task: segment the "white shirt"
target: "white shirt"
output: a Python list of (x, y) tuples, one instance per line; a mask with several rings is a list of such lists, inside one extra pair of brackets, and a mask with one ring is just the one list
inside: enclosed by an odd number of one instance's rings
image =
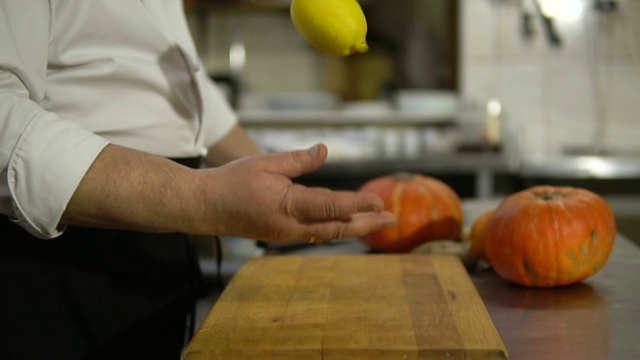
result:
[(1, 0), (0, 5), (0, 170), (0, 213), (8, 216), (35, 236), (48, 239), (59, 235), (58, 223), (70, 198), (89, 167), (108, 142), (168, 157), (190, 157), (199, 155), (208, 147), (224, 136), (238, 121), (222, 95), (209, 79), (200, 63), (185, 19), (181, 0)]

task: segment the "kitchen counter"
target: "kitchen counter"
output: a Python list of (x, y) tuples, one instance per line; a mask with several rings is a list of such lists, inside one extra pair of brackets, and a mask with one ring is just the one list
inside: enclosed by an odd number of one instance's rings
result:
[[(541, 360), (556, 359), (640, 359), (640, 342), (637, 335), (640, 331), (640, 279), (637, 275), (640, 271), (640, 248), (623, 235), (618, 235), (613, 252), (606, 266), (597, 274), (581, 283), (554, 289), (530, 289), (510, 284), (500, 278), (490, 269), (472, 271), (470, 275), (512, 359), (537, 359)], [(359, 253), (368, 251), (360, 242), (346, 241), (306, 248), (291, 253), (297, 254), (320, 255)]]
[[(512, 359), (640, 359), (640, 342), (637, 335), (640, 331), (640, 276), (640, 248), (623, 235), (619, 234), (612, 254), (606, 266), (594, 276), (581, 283), (553, 289), (531, 289), (513, 285), (501, 279), (490, 269), (471, 271), (470, 275)], [(290, 252), (297, 255), (316, 255), (355, 254), (367, 252), (367, 248), (358, 241), (338, 241), (333, 243), (306, 247)], [(479, 214), (495, 205), (496, 201), (464, 201), (464, 206), (468, 222)]]
[[(490, 269), (470, 270), (470, 276), (490, 315), (512, 359), (564, 359), (640, 359), (640, 342), (637, 335), (640, 331), (640, 276), (640, 248), (623, 234), (618, 234), (613, 252), (605, 267), (597, 274), (581, 283), (553, 289), (531, 289), (510, 284), (500, 278)], [(348, 240), (281, 250), (280, 254), (303, 255), (337, 255), (360, 254), (368, 252), (367, 247), (357, 240)], [(486, 210), (495, 207), (501, 199), (485, 200), (464, 200), (465, 226), (469, 226), (474, 219)]]
[(637, 275), (640, 271), (640, 248), (622, 235), (618, 235), (613, 253), (606, 266), (596, 275), (582, 283), (554, 289), (530, 289), (512, 285), (499, 278), (489, 269), (472, 273), (471, 277), (487, 308), (510, 354), (512, 359), (640, 359), (640, 343), (637, 335), (640, 331), (640, 279)]

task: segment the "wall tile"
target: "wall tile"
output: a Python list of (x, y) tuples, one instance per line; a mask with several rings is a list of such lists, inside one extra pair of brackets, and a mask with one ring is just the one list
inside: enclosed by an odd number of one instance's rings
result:
[(606, 116), (608, 121), (614, 124), (637, 123), (640, 130), (640, 64), (633, 65), (612, 65), (609, 74), (611, 78), (607, 81), (608, 89), (606, 103), (607, 111)]
[(606, 128), (604, 136), (604, 147), (616, 154), (628, 156), (640, 157), (640, 144), (637, 142), (640, 135), (638, 131), (639, 125), (637, 124), (620, 124), (614, 127), (610, 127)]
[(291, 51), (284, 53), (275, 53), (263, 52), (251, 57), (247, 64), (245, 75), (247, 90), (252, 91), (270, 91), (274, 92), (285, 91), (311, 91), (320, 89), (322, 85), (321, 72), (317, 70), (320, 65), (317, 57), (309, 55), (309, 52), (301, 52)]
[(631, 65), (616, 65), (612, 66), (611, 76), (612, 76), (610, 88), (607, 99), (605, 103), (606, 107), (605, 120), (608, 126), (605, 140), (609, 146), (619, 149), (627, 147), (637, 149), (640, 144), (638, 140), (640, 137), (640, 64), (635, 64)]
[(640, 63), (640, 1), (636, 0), (623, 0), (619, 11), (612, 16), (608, 17), (608, 21), (612, 30), (613, 34), (604, 33), (603, 35), (611, 44), (613, 58), (618, 62), (634, 63), (636, 64)]
[(554, 153), (562, 153), (565, 146), (583, 145), (592, 141), (596, 127), (596, 109), (594, 97), (593, 84), (589, 75), (589, 68), (584, 65), (562, 63), (546, 66), (543, 78), (545, 91), (549, 97), (549, 107), (550, 121), (547, 125), (549, 130), (550, 145)]
[(464, 58), (477, 60), (490, 58), (494, 57), (495, 40), (494, 33), (495, 21), (497, 16), (490, 1), (464, 0), (460, 10), (461, 24), (461, 42), (460, 47)]
[(515, 1), (507, 5), (495, 6), (496, 20), (494, 27), (494, 36), (496, 40), (495, 51), (500, 61), (508, 61), (530, 59), (539, 59), (543, 54), (547, 44), (539, 25), (539, 20), (537, 17), (533, 19), (534, 27), (536, 32), (532, 37), (528, 39), (523, 36), (522, 29), (522, 11)]
[[(554, 24), (561, 41), (560, 47), (556, 48), (552, 47), (547, 44), (546, 49), (548, 53), (553, 53), (569, 61), (581, 61), (590, 52), (593, 45), (591, 38), (593, 32), (591, 24), (593, 16), (593, 11), (588, 5), (584, 5), (588, 7), (583, 12), (579, 19), (572, 21), (566, 21), (556, 20)], [(541, 22), (540, 24), (540, 36), (544, 36)]]
[(547, 130), (548, 116), (547, 112), (548, 106), (545, 102), (543, 87), (543, 67), (539, 62), (531, 61), (529, 62), (519, 62), (501, 63), (499, 69), (499, 98), (504, 107), (505, 120), (513, 124), (523, 136), (519, 141), (520, 145), (520, 152), (529, 156), (541, 156), (547, 147), (548, 138), (546, 134)]
[(500, 88), (499, 78), (500, 72), (499, 65), (493, 62), (484, 61), (482, 62), (473, 62), (463, 58), (463, 65), (461, 71), (461, 92), (464, 99), (469, 102), (476, 104), (484, 103), (490, 98), (499, 96)]
[[(230, 72), (229, 49), (232, 42), (239, 41), (244, 45), (246, 53), (246, 62), (240, 76), (247, 89), (258, 91), (300, 91), (321, 89), (323, 84), (318, 71), (320, 57), (315, 51), (309, 51), (309, 46), (294, 28), (287, 14), (276, 12), (259, 13), (210, 13), (207, 25), (209, 31), (205, 34), (200, 34), (197, 25), (197, 20), (192, 16), (189, 23), (198, 43), (204, 64), (209, 73), (224, 74)], [(296, 74), (289, 76), (284, 74)]]
[[(587, 0), (583, 17), (573, 22), (556, 21), (556, 25), (563, 42), (561, 48), (551, 48), (546, 41), (540, 21), (536, 19), (536, 37), (529, 43), (524, 42), (518, 31), (521, 19), (518, 7), (509, 2), (465, 0), (463, 5), (466, 18), (483, 12), (471, 12), (483, 7), (477, 3), (493, 4), (491, 14), (484, 14), (485, 20), (473, 19), (478, 24), (484, 24), (493, 30), (494, 42), (486, 38), (486, 33), (463, 31), (465, 51), (477, 42), (494, 45), (495, 54), (481, 54), (474, 48), (467, 57), (462, 51), (462, 93), (468, 98), (493, 91), (495, 82), (499, 83), (499, 96), (504, 106), (506, 120), (516, 125), (521, 152), (526, 157), (538, 157), (562, 153), (567, 146), (586, 146), (596, 138), (598, 116), (595, 97), (600, 93), (604, 106), (605, 131), (602, 135), (606, 145), (626, 153), (640, 147), (640, 72), (640, 0), (621, 0), (620, 12), (604, 14), (594, 11)], [(491, 74), (499, 74), (497, 81)]]
[(242, 30), (247, 46), (257, 51), (266, 51), (270, 52), (285, 51), (296, 49), (307, 49), (308, 45), (295, 29), (287, 13), (269, 13), (248, 14), (243, 16), (238, 25), (242, 26)]

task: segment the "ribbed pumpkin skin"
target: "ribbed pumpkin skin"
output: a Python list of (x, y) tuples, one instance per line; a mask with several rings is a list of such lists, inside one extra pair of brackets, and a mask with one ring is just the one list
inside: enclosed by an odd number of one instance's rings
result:
[(397, 223), (393, 227), (381, 229), (362, 238), (363, 243), (374, 249), (390, 253), (404, 253), (429, 240), (446, 239), (455, 240), (459, 238), (462, 228), (463, 213), (460, 198), (450, 187), (438, 179), (418, 174), (403, 173), (375, 178), (364, 184), (358, 191), (378, 194), (384, 201), (386, 210), (395, 214)]
[(483, 260), (488, 261), (486, 250), (486, 243), (485, 245), (487, 227), (490, 220), (495, 210), (489, 210), (484, 213), (477, 218), (473, 223), (471, 227), (470, 234), (470, 239), (471, 245), (470, 250), (472, 254)]
[(521, 285), (535, 287), (553, 287), (579, 282), (597, 273), (606, 263), (614, 245), (616, 234), (615, 218), (612, 211), (604, 199), (592, 192), (584, 189), (568, 187), (538, 186), (508, 196), (497, 208), (487, 226), (485, 242), (487, 255), (492, 266), (498, 275), (505, 279)]

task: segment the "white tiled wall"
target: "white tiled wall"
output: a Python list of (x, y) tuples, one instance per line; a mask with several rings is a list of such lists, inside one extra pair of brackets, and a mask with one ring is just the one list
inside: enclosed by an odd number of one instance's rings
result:
[[(615, 14), (599, 15), (592, 8), (592, 0), (572, 0), (583, 2), (585, 11), (578, 20), (571, 22), (558, 22), (557, 27), (563, 41), (562, 48), (552, 48), (546, 40), (540, 19), (535, 19), (535, 37), (528, 42), (523, 39), (520, 32), (521, 20), (518, 0), (461, 0), (461, 91), (466, 100), (481, 103), (494, 96), (502, 101), (506, 119), (517, 131), (521, 153), (527, 157), (541, 158), (561, 152), (568, 145), (589, 145), (601, 135), (606, 147), (627, 152), (640, 151), (640, 0), (619, 0), (621, 7)], [(324, 69), (326, 57), (315, 51), (310, 51), (309, 46), (294, 29), (287, 12), (255, 12), (234, 14), (213, 12), (209, 14), (208, 29), (205, 34), (198, 32), (194, 15), (189, 19), (197, 38), (207, 44), (199, 44), (209, 72), (227, 73), (229, 69), (229, 43), (237, 38), (244, 44), (247, 52), (247, 61), (241, 73), (247, 90), (255, 92), (268, 91), (315, 91), (325, 89)], [(598, 134), (600, 118), (606, 125), (604, 134)], [(600, 99), (602, 115), (598, 116), (598, 104)]]
[(246, 64), (241, 70), (240, 75), (247, 90), (256, 92), (269, 91), (309, 91), (321, 89), (325, 86), (320, 69), (323, 64), (323, 56), (314, 51), (309, 51), (309, 46), (294, 28), (287, 12), (270, 11), (234, 12), (209, 12), (207, 24), (208, 28), (203, 34), (197, 27), (197, 19), (194, 13), (189, 16), (189, 22), (196, 39), (207, 44), (198, 43), (205, 66), (210, 73), (228, 73), (230, 65), (229, 60), (229, 46), (234, 40), (243, 43), (246, 51)]
[[(600, 118), (605, 124), (604, 147), (616, 150), (640, 152), (640, 0), (620, 0), (621, 9), (605, 16), (592, 10), (592, 0), (583, 0), (584, 10), (581, 17), (572, 22), (557, 22), (557, 27), (563, 41), (562, 48), (553, 48), (547, 43), (540, 20), (535, 18), (535, 37), (527, 42), (520, 33), (521, 12), (517, 1), (503, 0), (462, 0), (461, 13), (461, 87), (463, 95), (469, 100), (481, 102), (490, 97), (498, 97), (503, 103), (506, 120), (518, 129), (520, 149), (524, 157), (543, 158), (563, 151), (566, 146), (592, 144), (599, 134), (597, 124)], [(598, 97), (602, 116), (598, 116)]]

